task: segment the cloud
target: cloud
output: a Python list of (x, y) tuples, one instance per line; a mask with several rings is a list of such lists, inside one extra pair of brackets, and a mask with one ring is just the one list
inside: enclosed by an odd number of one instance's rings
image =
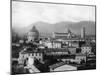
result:
[(66, 21), (70, 21), (77, 22), (86, 20), (91, 21), (95, 21), (95, 7), (85, 6), (68, 5), (63, 5), (53, 4), (39, 3), (23, 2), (19, 2), (13, 1), (12, 4), (12, 24), (13, 26), (17, 26), (22, 27), (27, 26), (31, 24), (36, 22), (41, 21), (53, 24), (59, 22)]

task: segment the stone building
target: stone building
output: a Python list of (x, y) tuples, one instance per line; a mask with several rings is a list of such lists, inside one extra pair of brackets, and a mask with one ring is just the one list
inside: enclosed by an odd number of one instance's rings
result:
[(39, 38), (39, 31), (37, 30), (35, 26), (33, 26), (31, 30), (28, 32), (27, 37), (27, 38), (29, 42), (38, 40)]
[(84, 54), (91, 54), (92, 50), (91, 52), (92, 48), (90, 45), (82, 45), (81, 49), (81, 53)]
[(53, 39), (54, 38), (60, 39), (58, 38), (62, 39), (60, 38), (65, 39), (71, 38), (76, 36), (69, 30), (71, 29), (69, 29), (65, 32), (61, 33), (57, 32), (53, 32), (52, 35)]
[(18, 57), (19, 64), (29, 65), (30, 63), (30, 65), (34, 64), (35, 59), (36, 60), (43, 61), (43, 53), (41, 51), (33, 50), (32, 48), (28, 48), (26, 49), (25, 49), (19, 53), (19, 59)]

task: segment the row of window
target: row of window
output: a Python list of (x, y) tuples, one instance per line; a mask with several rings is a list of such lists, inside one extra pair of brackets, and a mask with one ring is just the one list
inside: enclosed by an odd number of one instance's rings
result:
[(90, 50), (86, 51), (83, 50), (82, 53), (88, 52), (88, 53), (92, 52)]
[(91, 49), (91, 47), (82, 47), (82, 49)]
[(31, 53), (26, 56), (26, 55), (21, 56), (24, 57), (22, 58), (29, 56), (42, 56), (42, 54), (40, 53)]
[(39, 53), (31, 53), (33, 54), (29, 54), (29, 56), (41, 56), (43, 54)]

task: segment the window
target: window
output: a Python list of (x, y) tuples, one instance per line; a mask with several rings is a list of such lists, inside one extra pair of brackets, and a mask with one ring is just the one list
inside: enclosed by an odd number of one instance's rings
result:
[(34, 56), (34, 53), (31, 55)]
[(24, 54), (22, 57), (24, 58)]
[(41, 56), (41, 53), (39, 53), (39, 56)]
[(76, 59), (79, 60), (79, 58)]
[(30, 54), (29, 55), (30, 57)]
[(36, 55), (37, 57), (37, 52)]
[(39, 58), (39, 60), (40, 62), (41, 58)]

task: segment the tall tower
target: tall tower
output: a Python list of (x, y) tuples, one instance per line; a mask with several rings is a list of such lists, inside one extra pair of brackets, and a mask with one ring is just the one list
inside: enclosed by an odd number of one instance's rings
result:
[(82, 27), (81, 32), (81, 38), (83, 38), (84, 40), (85, 36), (85, 27)]

